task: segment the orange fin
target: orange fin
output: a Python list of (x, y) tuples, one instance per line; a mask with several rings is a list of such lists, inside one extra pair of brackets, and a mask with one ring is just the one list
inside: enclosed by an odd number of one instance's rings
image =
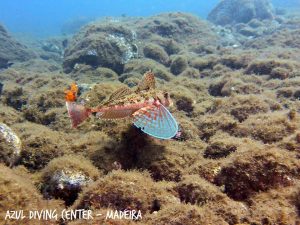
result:
[(71, 120), (72, 127), (75, 128), (80, 124), (86, 119), (90, 116), (91, 112), (91, 109), (87, 108), (83, 105), (77, 104), (74, 102), (67, 101), (66, 103), (67, 111), (68, 109), (68, 114)]
[(65, 93), (65, 100), (71, 102), (75, 102), (77, 98), (78, 89), (78, 85), (77, 87), (76, 83), (72, 83), (70, 86), (69, 90), (67, 90), (63, 93)]
[(145, 73), (143, 78), (139, 84), (138, 84), (136, 92), (138, 92), (144, 90), (154, 89), (155, 87), (155, 77), (153, 72), (149, 71)]

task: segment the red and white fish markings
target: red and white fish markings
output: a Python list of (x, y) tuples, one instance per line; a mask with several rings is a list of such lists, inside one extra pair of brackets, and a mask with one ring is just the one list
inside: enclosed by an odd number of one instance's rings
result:
[(83, 105), (77, 104), (75, 102), (78, 88), (73, 84), (70, 90), (66, 90), (66, 104), (70, 118), (72, 123), (72, 127), (76, 127), (94, 112), (98, 118), (105, 119), (120, 119), (128, 117), (134, 118), (134, 123), (137, 127), (148, 128), (148, 132), (145, 128), (144, 132), (157, 137), (154, 132), (162, 136), (159, 138), (169, 138), (168, 133), (172, 134), (172, 132), (165, 131), (165, 133), (159, 134), (159, 132), (153, 131), (152, 128), (162, 129), (168, 127), (174, 131), (178, 129), (177, 123), (170, 113), (165, 107), (172, 105), (172, 102), (168, 93), (162, 92), (155, 89), (155, 83), (154, 74), (151, 72), (147, 72), (141, 82), (134, 91), (127, 87), (122, 87), (112, 94), (107, 101), (102, 103), (100, 106), (93, 108), (87, 108)]

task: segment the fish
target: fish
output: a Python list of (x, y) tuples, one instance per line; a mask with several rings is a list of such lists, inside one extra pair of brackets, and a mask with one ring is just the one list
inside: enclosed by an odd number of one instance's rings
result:
[(71, 122), (73, 128), (76, 128), (91, 115), (96, 114), (96, 117), (100, 119), (114, 119), (112, 120), (120, 119), (131, 118), (134, 125), (135, 126), (145, 133), (153, 137), (160, 139), (172, 139), (178, 132), (178, 123), (167, 108), (168, 107), (173, 105), (173, 103), (168, 92), (161, 91), (156, 88), (155, 76), (151, 71), (147, 71), (144, 75), (140, 83), (135, 88), (122, 87), (110, 95), (108, 99), (99, 104), (99, 106), (93, 108), (85, 107), (85, 105), (76, 103), (78, 87), (75, 83), (71, 84), (70, 88), (65, 91), (66, 106)]

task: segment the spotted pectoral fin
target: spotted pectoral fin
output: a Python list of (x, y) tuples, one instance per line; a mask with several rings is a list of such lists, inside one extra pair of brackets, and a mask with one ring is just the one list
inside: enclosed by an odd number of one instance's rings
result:
[(173, 137), (177, 134), (178, 130), (178, 125), (175, 119), (168, 110), (164, 106), (160, 104), (159, 106), (151, 106), (142, 108), (133, 114), (134, 118), (134, 125), (139, 128), (144, 132), (154, 137), (162, 139), (169, 139)]
[(110, 95), (110, 96), (107, 102), (112, 102), (110, 101), (116, 100), (128, 95), (132, 94), (132, 90), (128, 87), (124, 86), (126, 87), (122, 87), (118, 89)]
[(153, 72), (149, 71), (145, 73), (143, 78), (139, 84), (138, 84), (137, 88), (137, 92), (144, 90), (154, 89), (155, 87), (155, 77)]

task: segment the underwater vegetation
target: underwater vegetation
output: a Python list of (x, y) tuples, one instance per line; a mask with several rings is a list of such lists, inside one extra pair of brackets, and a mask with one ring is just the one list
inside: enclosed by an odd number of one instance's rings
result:
[[(53, 224), (154, 224), (192, 224), (300, 224), (300, 54), (299, 49), (300, 15), (277, 12), (268, 1), (249, 0), (245, 1), (223, 0), (210, 14), (207, 21), (186, 13), (167, 13), (141, 18), (107, 18), (89, 23), (77, 30), (86, 20), (71, 21), (63, 27), (66, 33), (77, 32), (72, 36), (56, 37), (24, 44), (16, 40), (1, 24), (0, 32), (0, 224), (5, 224), (5, 211), (13, 209), (32, 210), (53, 209), (92, 210), (95, 217), (89, 221), (83, 219), (46, 221)], [(152, 123), (134, 120), (132, 105), (155, 99), (160, 103), (171, 100), (173, 104), (162, 104), (169, 114), (144, 110), (138, 117), (156, 119), (170, 114), (178, 126), (167, 140), (161, 140), (162, 135)], [(141, 212), (142, 218), (130, 220), (105, 218), (106, 213), (111, 210)], [(24, 219), (23, 224), (37, 224), (36, 220)], [(238, 4), (238, 13), (232, 13), (232, 6)], [(20, 224), (19, 220), (11, 220), (9, 224)], [(151, 128), (150, 132), (143, 132), (142, 127)], [(113, 111), (121, 106), (122, 111)], [(165, 127), (168, 120), (162, 120)]]

